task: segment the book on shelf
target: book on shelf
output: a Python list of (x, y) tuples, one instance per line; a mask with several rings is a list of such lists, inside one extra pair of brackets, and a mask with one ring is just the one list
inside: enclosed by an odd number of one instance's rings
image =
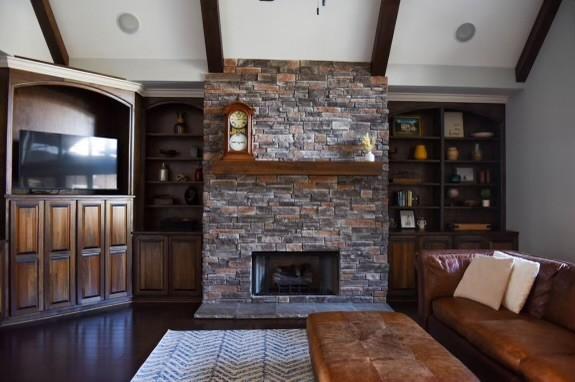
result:
[(398, 191), (396, 195), (396, 202), (398, 207), (401, 207), (410, 208), (414, 207), (416, 198), (412, 190), (403, 190), (402, 191)]

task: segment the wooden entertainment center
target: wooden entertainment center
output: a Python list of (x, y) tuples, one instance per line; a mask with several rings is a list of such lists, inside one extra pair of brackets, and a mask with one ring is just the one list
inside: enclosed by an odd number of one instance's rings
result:
[[(140, 301), (199, 301), (201, 297), (202, 207), (203, 99), (197, 98), (144, 97), (143, 85), (108, 76), (14, 57), (0, 57), (0, 156), (4, 161), (0, 169), (0, 181), (4, 186), (4, 202), (0, 204), (0, 327)], [(117, 191), (33, 190), (23, 187), (19, 175), (19, 139), (21, 130), (58, 134), (116, 139), (117, 143)], [(160, 179), (161, 167), (169, 169), (168, 179)]]
[[(6, 57), (0, 66), (0, 146), (4, 162), (0, 169), (0, 179), (4, 187), (4, 200), (0, 222), (3, 240), (0, 278), (2, 287), (0, 295), (0, 326), (7, 325), (128, 303), (132, 300), (132, 258), (133, 200), (135, 196), (134, 175), (141, 171), (140, 164), (132, 159), (139, 153), (134, 147), (136, 123), (139, 123), (136, 107), (138, 84), (92, 73), (11, 57)], [(39, 132), (110, 138), (117, 140), (117, 188), (116, 192), (78, 191), (51, 191), (30, 193), (30, 189), (23, 189), (17, 180), (19, 134), (20, 130), (30, 130)]]

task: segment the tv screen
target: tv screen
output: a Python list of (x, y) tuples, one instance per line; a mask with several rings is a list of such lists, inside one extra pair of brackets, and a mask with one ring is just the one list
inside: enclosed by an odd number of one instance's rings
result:
[(68, 135), (21, 130), (19, 137), (18, 179), (20, 187), (35, 190), (117, 190), (117, 139)]

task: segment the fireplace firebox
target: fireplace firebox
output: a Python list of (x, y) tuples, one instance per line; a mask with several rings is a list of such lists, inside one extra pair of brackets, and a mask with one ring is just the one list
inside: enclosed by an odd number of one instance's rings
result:
[(335, 251), (308, 251), (304, 252), (252, 252), (252, 291), (254, 296), (302, 295), (337, 295), (339, 290), (339, 253)]

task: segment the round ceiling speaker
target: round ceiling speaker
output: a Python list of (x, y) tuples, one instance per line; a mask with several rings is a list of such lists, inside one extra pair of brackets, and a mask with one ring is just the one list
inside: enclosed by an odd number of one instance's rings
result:
[(130, 13), (123, 13), (118, 16), (117, 21), (118, 27), (124, 32), (128, 34), (132, 34), (138, 31), (140, 24), (138, 18), (134, 15)]
[(472, 39), (474, 36), (476, 32), (476, 28), (474, 24), (467, 22), (468, 23), (461, 24), (457, 29), (455, 35), (456, 39), (461, 42), (466, 42)]

